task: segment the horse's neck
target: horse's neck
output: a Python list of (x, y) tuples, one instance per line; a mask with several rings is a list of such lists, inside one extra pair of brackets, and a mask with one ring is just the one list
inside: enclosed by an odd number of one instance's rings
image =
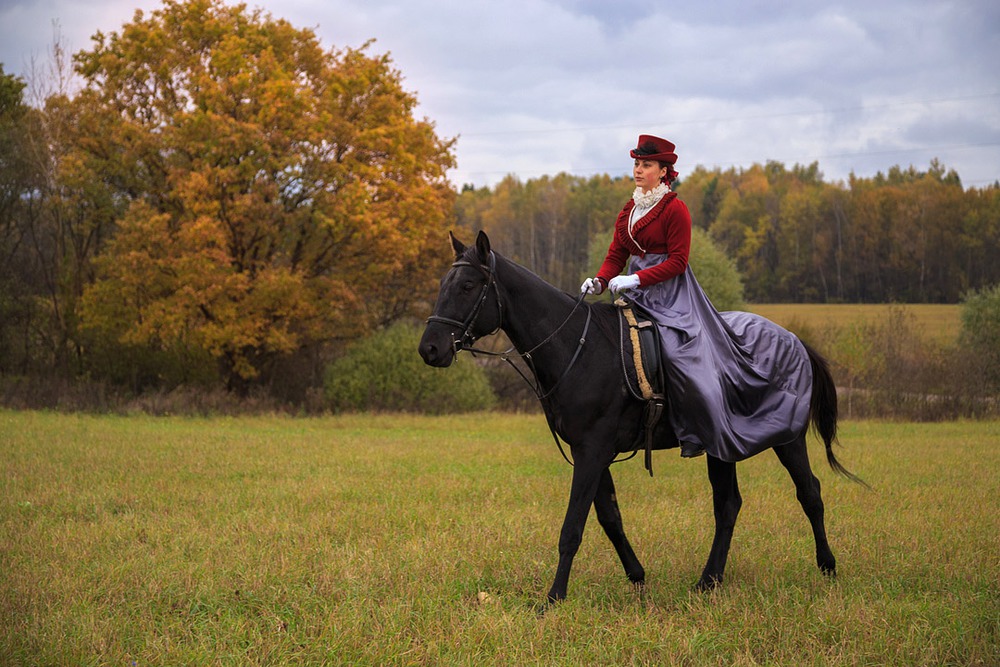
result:
[[(574, 306), (573, 300), (564, 293), (524, 268), (508, 261), (498, 266), (498, 273), (502, 271), (499, 282), (504, 306), (504, 331), (519, 352), (526, 353), (544, 341), (561, 325), (570, 314)], [(571, 326), (567, 326), (558, 336), (579, 336), (579, 332), (573, 333)]]

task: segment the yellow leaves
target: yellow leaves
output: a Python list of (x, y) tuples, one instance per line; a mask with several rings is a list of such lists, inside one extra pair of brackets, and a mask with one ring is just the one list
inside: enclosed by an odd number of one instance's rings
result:
[(243, 350), (289, 353), (301, 345), (303, 333), (315, 337), (321, 333), (318, 318), (320, 312), (303, 275), (281, 266), (261, 267), (254, 275), (236, 270), (228, 253), (226, 232), (218, 220), (204, 215), (181, 226), (173, 233), (169, 216), (156, 213), (144, 204), (133, 205), (109, 251), (99, 263), (101, 278), (84, 296), (85, 325), (96, 330), (116, 331), (120, 342), (164, 348), (179, 343), (205, 349), (217, 356), (229, 355), (236, 360), (237, 373), (248, 379), (257, 373)]
[(312, 343), (344, 336), (388, 312), (398, 317), (413, 298), (412, 286), (440, 268), (424, 259), (432, 237), (441, 240), (453, 196), (443, 176), (453, 163), (452, 142), (437, 139), (431, 123), (411, 117), (416, 104), (386, 56), (371, 57), (362, 50), (322, 51), (314, 34), (240, 5), (230, 6), (218, 0), (167, 1), (162, 8), (97, 41), (94, 51), (80, 56), (87, 82), (88, 108), (101, 121), (93, 123), (93, 152), (103, 156), (98, 164), (83, 163), (78, 171), (128, 184), (126, 197), (133, 202), (99, 264), (99, 279), (86, 298), (87, 322), (129, 343), (167, 347), (179, 343), (209, 351), (244, 378), (254, 377), (263, 361)]
[(743, 173), (739, 183), (739, 188), (740, 194), (744, 197), (760, 197), (768, 194), (770, 187), (768, 180), (763, 168), (760, 164), (756, 164), (744, 173)]

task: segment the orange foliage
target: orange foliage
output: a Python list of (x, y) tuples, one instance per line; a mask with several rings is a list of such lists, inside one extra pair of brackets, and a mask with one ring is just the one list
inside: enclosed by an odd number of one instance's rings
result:
[(77, 55), (77, 64), (88, 85), (75, 101), (82, 114), (100, 117), (102, 132), (78, 144), (91, 159), (91, 178), (116, 180), (130, 205), (98, 261), (98, 280), (84, 294), (83, 317), (89, 328), (113, 334), (121, 343), (169, 347), (179, 343), (209, 351), (240, 379), (254, 378), (264, 360), (315, 343), (351, 335), (361, 327), (383, 324), (407, 313), (413, 303), (430, 295), (413, 289), (439, 273), (441, 253), (428, 250), (441, 245), (454, 196), (443, 175), (453, 163), (452, 142), (437, 138), (432, 123), (412, 117), (415, 101), (386, 57), (368, 56), (367, 48), (324, 52), (313, 34), (265, 14), (214, 0), (170, 1), (147, 17), (140, 13), (117, 34), (95, 36), (95, 49)]

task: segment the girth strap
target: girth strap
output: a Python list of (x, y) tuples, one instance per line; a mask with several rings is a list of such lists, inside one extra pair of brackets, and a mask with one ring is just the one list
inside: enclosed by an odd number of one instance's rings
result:
[(619, 298), (615, 303), (620, 309), (629, 329), (629, 335), (632, 346), (633, 363), (641, 397), (646, 403), (644, 411), (644, 462), (645, 468), (652, 477), (652, 454), (655, 429), (663, 415), (666, 403), (661, 354), (655, 322), (648, 320), (639, 321), (631, 304)]
[(640, 330), (654, 325), (649, 321), (638, 322), (631, 306), (623, 306), (622, 311), (628, 324), (632, 348), (633, 361), (637, 376), (638, 385), (643, 398), (650, 401), (654, 396), (654, 391), (647, 375), (642, 356), (640, 337)]

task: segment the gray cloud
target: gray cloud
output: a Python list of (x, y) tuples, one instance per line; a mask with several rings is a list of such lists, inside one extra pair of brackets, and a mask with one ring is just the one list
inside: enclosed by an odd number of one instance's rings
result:
[[(566, 170), (580, 175), (629, 172), (628, 150), (640, 132), (659, 133), (677, 143), (682, 175), (696, 166), (741, 167), (773, 158), (790, 164), (817, 161), (828, 180), (870, 174), (900, 164), (925, 168), (935, 156), (959, 173), (967, 185), (987, 185), (1000, 177), (1000, 79), (994, 70), (1000, 59), (1000, 5), (993, 1), (940, 2), (905, 0), (794, 3), (728, 0), (718, 3), (605, 2), (601, 0), (294, 0), (249, 1), (296, 25), (313, 28), (328, 48), (356, 47), (375, 37), (372, 53), (389, 53), (420, 102), (418, 114), (435, 121), (441, 135), (458, 137), (454, 183), (494, 184), (508, 172), (525, 179)], [(67, 46), (75, 50), (88, 48), (91, 33), (117, 31), (138, 6), (148, 11), (159, 3), (145, 0), (0, 2), (0, 58), (7, 70), (22, 73), (29, 56), (44, 57), (52, 38), (51, 19), (59, 19)]]

